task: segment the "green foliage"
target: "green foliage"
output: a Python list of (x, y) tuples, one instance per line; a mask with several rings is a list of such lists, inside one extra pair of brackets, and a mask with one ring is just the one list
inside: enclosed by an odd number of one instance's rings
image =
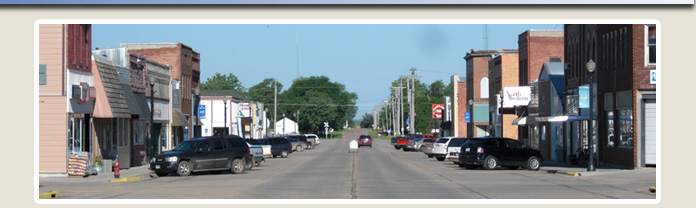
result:
[(216, 73), (213, 77), (209, 78), (204, 82), (200, 84), (201, 86), (201, 90), (234, 90), (245, 95), (247, 90), (243, 87), (241, 82), (234, 74), (230, 73), (227, 75)]
[(363, 116), (359, 126), (362, 128), (372, 128), (372, 126), (374, 122), (374, 118), (373, 114), (371, 114), (365, 113)]
[[(452, 95), (452, 85), (448, 84), (446, 87), (440, 79), (428, 85), (417, 79), (415, 82), (415, 94), (414, 107), (416, 116), (415, 117), (415, 131), (420, 133), (429, 134), (431, 129), (439, 127), (439, 121), (432, 119), (432, 104), (440, 104), (444, 103), (444, 96)], [(406, 87), (403, 90), (404, 113), (403, 117), (408, 118), (409, 114), (409, 110)], [(402, 88), (406, 86), (406, 78), (400, 78), (392, 82), (392, 87), (399, 87), (400, 81)], [(380, 122), (383, 126), (387, 124), (387, 116), (383, 109), (380, 113)], [(386, 109), (392, 110), (391, 107), (385, 105)], [(401, 125), (405, 128), (406, 124), (405, 123)]]
[[(267, 78), (255, 85), (248, 89), (248, 94), (247, 94), (250, 99), (254, 101), (259, 101), (263, 103), (267, 106), (272, 106), (274, 102), (274, 96), (275, 92), (274, 85), (274, 78)], [(280, 93), (283, 87), (282, 83), (278, 82), (277, 84), (278, 92)]]
[(355, 105), (357, 98), (357, 94), (345, 91), (345, 85), (339, 83), (331, 82), (328, 77), (322, 76), (313, 76), (308, 78), (297, 78), (290, 87), (279, 96), (279, 106), (284, 106), (278, 110), (283, 113), (289, 118), (298, 121), (300, 132), (307, 133), (319, 133), (324, 131), (324, 122), (329, 122), (329, 125), (335, 130), (341, 130), (347, 119), (351, 125), (352, 119), (358, 111)]

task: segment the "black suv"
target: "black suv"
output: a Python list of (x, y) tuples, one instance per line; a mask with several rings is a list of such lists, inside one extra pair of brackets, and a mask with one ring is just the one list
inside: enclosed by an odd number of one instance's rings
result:
[(473, 138), (461, 145), (461, 152), (459, 156), (459, 161), (468, 169), (473, 169), (479, 166), (483, 166), (484, 168), (489, 170), (497, 168), (499, 166), (506, 167), (510, 169), (517, 169), (522, 166), (531, 170), (539, 170), (542, 160), (542, 156), (539, 150), (533, 149), (528, 147), (516, 140), (505, 138), (483, 137), (485, 138)]
[(286, 158), (293, 150), (292, 144), (284, 137), (270, 137), (272, 138), (267, 138), (259, 139), (259, 142), (263, 145), (271, 145), (271, 153), (274, 158), (278, 156), (281, 156), (282, 158)]
[(158, 176), (164, 176), (170, 173), (175, 173), (180, 176), (187, 176), (193, 172), (204, 171), (212, 171), (229, 170), (233, 173), (237, 174), (242, 173), (246, 170), (250, 170), (253, 166), (253, 156), (250, 154), (248, 145), (241, 137), (233, 135), (226, 135), (224, 136), (215, 136), (185, 140), (173, 149), (155, 156), (150, 160), (150, 170), (154, 171)]

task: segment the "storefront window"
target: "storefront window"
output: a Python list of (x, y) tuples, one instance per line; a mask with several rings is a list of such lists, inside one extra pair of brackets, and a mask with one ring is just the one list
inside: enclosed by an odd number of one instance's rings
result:
[(634, 144), (633, 131), (633, 127), (632, 110), (630, 109), (619, 109), (618, 111), (620, 120), (619, 121), (620, 135), (618, 143), (619, 143), (618, 146), (621, 147), (632, 148)]
[(609, 147), (615, 147), (614, 138), (614, 128), (613, 111), (608, 110), (607, 112), (606, 110), (607, 120), (606, 118), (607, 136), (607, 142), (606, 146)]

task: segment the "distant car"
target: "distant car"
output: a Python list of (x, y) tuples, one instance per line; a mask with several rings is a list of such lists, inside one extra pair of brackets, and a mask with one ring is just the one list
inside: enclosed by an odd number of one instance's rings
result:
[(273, 158), (279, 156), (283, 158), (287, 157), (293, 152), (293, 148), (291, 143), (284, 137), (269, 137), (271, 138), (267, 138), (259, 139), (259, 143), (260, 141), (262, 145), (271, 145), (271, 153)]
[(411, 134), (409, 135), (398, 136), (397, 139), (395, 146), (394, 144), (395, 149), (399, 150), (400, 149), (406, 146), (408, 142), (416, 138)]
[(390, 143), (391, 145), (396, 147), (397, 142), (399, 138), (400, 137), (392, 137)]
[(305, 141), (301, 141), (300, 139), (301, 138), (288, 136), (287, 139), (291, 143), (293, 148), (294, 148), (293, 151), (300, 152), (304, 151), (305, 147), (306, 149), (307, 143), (305, 139)]
[(458, 165), (460, 164), (459, 160), (460, 148), (461, 150), (461, 145), (469, 139), (467, 138), (451, 138), (449, 142), (447, 148), (447, 154), (446, 159)]
[(458, 158), (466, 169), (473, 169), (482, 165), (486, 169), (491, 170), (499, 167), (506, 167), (509, 169), (517, 169), (521, 166), (534, 171), (539, 170), (542, 162), (542, 156), (539, 150), (533, 149), (526, 146), (517, 140), (507, 138), (489, 137), (484, 138), (477, 138), (471, 139), (462, 145), (462, 152)]
[(439, 139), (434, 143), (433, 144), (430, 153), (425, 153), (430, 157), (434, 157), (439, 161), (444, 161), (446, 158), (448, 152), (447, 151), (447, 146), (452, 138), (456, 138), (454, 137), (443, 137)]
[(372, 148), (372, 138), (368, 135), (361, 135), (358, 139), (358, 147), (363, 146), (370, 146), (368, 147)]
[(433, 138), (427, 138), (423, 140), (422, 144), (419, 149), (420, 149), (420, 151), (432, 158), (432, 157), (430, 154), (432, 153), (433, 145), (437, 140)]
[(319, 137), (317, 135), (313, 134), (304, 134), (304, 135), (307, 139), (308, 142), (307, 149), (312, 149), (319, 145), (320, 144)]
[(164, 176), (170, 173), (175, 173), (180, 176), (189, 176), (192, 172), (207, 171), (211, 171), (230, 170), (232, 173), (239, 174), (253, 167), (253, 157), (249, 152), (249, 147), (245, 141), (240, 137), (232, 135), (227, 135), (223, 136), (215, 136), (191, 139), (183, 141), (173, 149), (154, 156), (150, 162), (150, 170), (154, 171), (158, 176)]

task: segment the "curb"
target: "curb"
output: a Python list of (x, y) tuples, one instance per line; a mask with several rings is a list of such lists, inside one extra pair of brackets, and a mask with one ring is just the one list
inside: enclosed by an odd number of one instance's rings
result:
[(544, 170), (548, 173), (553, 174), (562, 174), (570, 176), (581, 176), (581, 174), (576, 172), (569, 172), (554, 170), (549, 170), (541, 169)]
[(655, 193), (656, 191), (656, 187), (655, 186), (651, 186), (649, 189), (649, 190), (651, 193)]
[(106, 181), (104, 182), (106, 183), (123, 182), (130, 182), (137, 181), (141, 178), (137, 176), (135, 177), (125, 178), (117, 179)]
[(39, 199), (54, 198), (58, 197), (59, 195), (60, 194), (56, 191), (52, 191), (50, 192), (39, 194)]

